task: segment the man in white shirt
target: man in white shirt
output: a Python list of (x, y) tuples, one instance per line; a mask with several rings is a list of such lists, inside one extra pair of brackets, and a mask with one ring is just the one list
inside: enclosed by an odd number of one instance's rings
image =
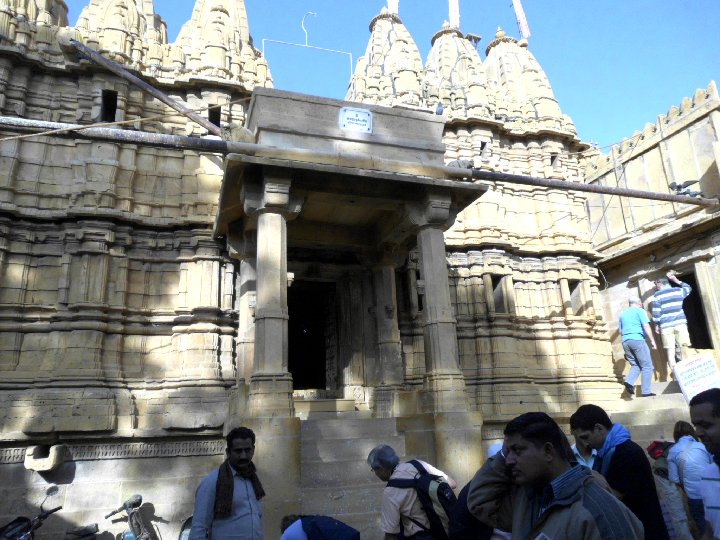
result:
[[(415, 490), (411, 489), (386, 486), (383, 492), (381, 512), (381, 528), (385, 535), (385, 540), (395, 540), (401, 532), (405, 538), (412, 537), (418, 540), (425, 538), (432, 538), (429, 534), (430, 523), (422, 507)], [(414, 479), (420, 472), (410, 463), (401, 463), (394, 449), (388, 445), (382, 444), (375, 447), (368, 456), (367, 461), (373, 472), (383, 482), (396, 479)], [(451, 488), (455, 490), (456, 484), (455, 480), (442, 471), (423, 461), (417, 459), (429, 474), (444, 477)]]

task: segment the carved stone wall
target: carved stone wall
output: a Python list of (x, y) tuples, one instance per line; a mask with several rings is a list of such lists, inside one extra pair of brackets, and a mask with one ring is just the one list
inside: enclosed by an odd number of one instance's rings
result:
[[(459, 214), (445, 236), (453, 305), (457, 319), (460, 360), (471, 406), (483, 413), (486, 424), (505, 420), (528, 410), (545, 410), (557, 416), (569, 415), (580, 402), (612, 403), (617, 383), (598, 290), (598, 276), (594, 264), (598, 256), (590, 241), (586, 197), (575, 192), (489, 181), (487, 193)], [(397, 14), (384, 12), (373, 21), (366, 57), (359, 60), (347, 99), (384, 104), (427, 109), (445, 115), (445, 159), (451, 165), (583, 183), (584, 167), (580, 157), (589, 147), (578, 139), (572, 121), (561, 112), (546, 75), (524, 41), (518, 41), (499, 30), (482, 60), (473, 42), (447, 23), (433, 38), (433, 46), (422, 71), (406, 62), (417, 57), (413, 51), (402, 65), (402, 51), (417, 49)], [(423, 336), (418, 315), (422, 308), (422, 283), (418, 283), (417, 264), (411, 258), (404, 272), (400, 320), (408, 386), (419, 387), (425, 370)], [(406, 88), (422, 88), (420, 103), (407, 101)], [(404, 80), (402, 89), (383, 84), (383, 80)]]
[[(52, 502), (65, 507), (60, 517), (43, 529), (46, 538), (57, 538), (66, 529), (96, 520), (135, 492), (146, 499), (145, 516), (163, 535), (177, 536), (181, 522), (192, 513), (193, 492), (202, 477), (222, 460), (224, 441), (219, 437), (227, 417), (230, 388), (236, 381), (235, 348), (237, 317), (235, 293), (236, 263), (212, 236), (223, 163), (222, 156), (117, 143), (92, 142), (47, 136), (16, 139), (14, 132), (0, 132), (0, 145), (0, 430), (1, 522), (18, 513), (33, 515), (49, 482), (62, 486)], [(203, 135), (207, 132), (136, 88), (60, 48), (57, 35), (64, 33), (92, 46), (205, 115), (217, 105), (221, 124), (243, 123), (251, 87), (271, 84), (267, 66), (250, 44), (249, 32), (234, 32), (246, 17), (238, 2), (213, 3), (217, 10), (200, 1), (177, 46), (168, 44), (164, 23), (147, 0), (92, 0), (74, 28), (67, 28), (65, 3), (12, 0), (0, 8), (0, 115), (79, 124), (132, 120), (122, 127), (160, 133)], [(213, 53), (213, 39), (229, 44), (215, 65), (203, 55)], [(119, 533), (125, 525), (101, 521), (101, 530)], [(52, 470), (41, 472), (44, 461), (53, 461)], [(211, 11), (219, 20), (205, 21)]]

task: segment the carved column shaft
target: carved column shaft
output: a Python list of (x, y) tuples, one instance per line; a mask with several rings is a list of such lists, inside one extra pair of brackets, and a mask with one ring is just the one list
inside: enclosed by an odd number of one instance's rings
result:
[(287, 372), (288, 360), (287, 325), (288, 319), (287, 296), (287, 273), (286, 228), (285, 218), (278, 213), (264, 212), (258, 216), (257, 243), (257, 301), (255, 319), (256, 334), (255, 359), (255, 372), (267, 372), (274, 373)]
[(458, 372), (458, 354), (456, 328), (456, 320), (452, 311), (443, 232), (437, 228), (428, 227), (421, 230), (418, 235), (418, 244), (420, 251), (420, 259), (421, 271), (425, 286), (424, 304), (425, 322), (425, 346), (426, 368), (427, 372), (444, 371)]
[(287, 294), (287, 220), (296, 217), (303, 205), (290, 197), (291, 180), (287, 172), (270, 168), (263, 171), (262, 190), (258, 191), (250, 185), (243, 195), (246, 214), (257, 215), (256, 250), (256, 292), (254, 358), (250, 387), (249, 413), (253, 416), (290, 416), (294, 414), (292, 396), (292, 378), (288, 370), (288, 317)]
[(240, 261), (240, 268), (238, 290), (238, 301), (239, 325), (237, 343), (238, 348), (237, 377), (238, 384), (249, 382), (252, 374), (254, 361), (255, 312), (256, 304), (256, 261), (254, 255)]
[(389, 264), (373, 269), (373, 274), (375, 289), (376, 316), (378, 347), (380, 365), (381, 385), (398, 385), (403, 383), (403, 370), (401, 354), (401, 343), (397, 317), (395, 269)]
[(404, 380), (404, 370), (402, 360), (402, 348), (397, 317), (396, 288), (394, 265), (386, 264), (374, 268), (373, 277), (375, 293), (375, 313), (377, 330), (378, 358), (379, 369), (375, 373), (377, 378), (367, 382), (375, 386), (374, 403), (374, 416), (384, 418), (396, 416), (399, 411), (398, 392)]

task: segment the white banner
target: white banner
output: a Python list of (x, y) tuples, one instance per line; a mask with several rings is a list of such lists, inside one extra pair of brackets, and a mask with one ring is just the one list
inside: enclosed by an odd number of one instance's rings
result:
[(711, 354), (705, 354), (676, 364), (674, 369), (675, 377), (679, 384), (686, 401), (690, 401), (694, 396), (703, 391), (712, 388), (720, 388), (720, 371)]

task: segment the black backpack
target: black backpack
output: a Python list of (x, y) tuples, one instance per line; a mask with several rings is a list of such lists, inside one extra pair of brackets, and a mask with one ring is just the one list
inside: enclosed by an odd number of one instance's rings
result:
[(457, 501), (455, 494), (443, 477), (428, 473), (421, 463), (416, 460), (412, 460), (408, 462), (419, 472), (414, 479), (392, 479), (387, 483), (387, 487), (403, 488), (407, 489), (412, 488), (416, 491), (418, 498), (430, 524), (429, 529), (411, 518), (405, 516), (431, 535), (436, 540), (447, 540), (449, 533), (449, 517)]

